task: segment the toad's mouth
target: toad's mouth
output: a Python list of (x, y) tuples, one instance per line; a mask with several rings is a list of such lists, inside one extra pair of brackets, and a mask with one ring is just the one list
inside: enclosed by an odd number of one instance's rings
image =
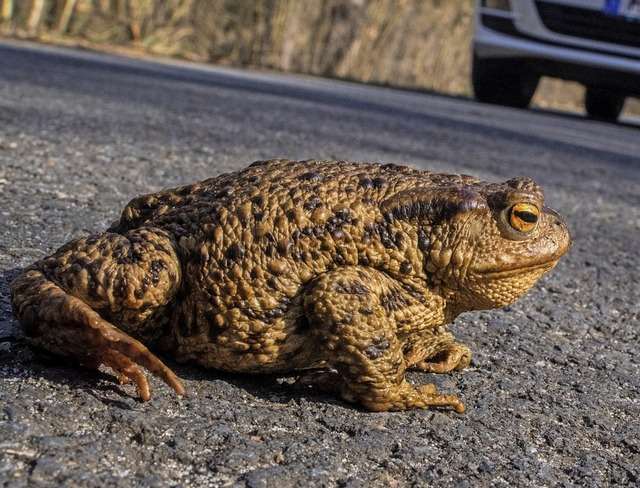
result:
[(560, 238), (555, 238), (550, 245), (542, 246), (550, 250), (541, 253), (527, 252), (526, 257), (521, 253), (516, 253), (501, 255), (497, 256), (492, 262), (478, 263), (479, 266), (470, 268), (470, 272), (479, 277), (486, 279), (496, 279), (514, 277), (520, 275), (530, 274), (538, 272), (541, 275), (550, 271), (555, 267), (560, 259), (569, 251), (572, 241), (570, 235), (567, 233)]
[(510, 268), (497, 270), (490, 268), (476, 270), (472, 273), (483, 280), (496, 280), (512, 278), (524, 275), (537, 274), (540, 276), (552, 270), (557, 264), (561, 256), (558, 256), (557, 258), (541, 262), (523, 266), (522, 265)]

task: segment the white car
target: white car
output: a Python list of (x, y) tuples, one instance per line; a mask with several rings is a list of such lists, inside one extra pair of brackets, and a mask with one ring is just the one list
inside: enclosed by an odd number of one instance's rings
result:
[(615, 121), (622, 109), (626, 96), (640, 96), (640, 0), (478, 0), (475, 25), (472, 82), (476, 98), (481, 101), (517, 107), (527, 107), (542, 75), (580, 82), (586, 86), (585, 109), (592, 118)]

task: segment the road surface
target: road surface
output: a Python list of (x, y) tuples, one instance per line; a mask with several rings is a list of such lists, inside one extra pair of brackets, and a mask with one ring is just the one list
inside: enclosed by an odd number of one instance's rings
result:
[[(8, 43), (0, 44), (0, 450), (1, 486), (344, 486), (608, 486), (640, 483), (640, 264), (640, 128), (633, 119), (617, 125), (588, 121), (578, 115), (499, 108), (466, 100), (296, 76), (136, 60), (84, 52)], [(154, 378), (152, 402), (140, 403), (132, 386), (118, 386), (106, 371), (96, 373), (37, 360), (26, 346), (9, 307), (8, 284), (19, 270), (72, 238), (105, 229), (132, 196), (238, 169), (257, 159), (276, 157), (344, 159), (403, 164), (440, 171), (463, 172), (494, 181), (527, 175), (544, 185), (550, 205), (566, 217), (575, 241), (569, 255), (523, 299), (504, 310), (463, 314), (451, 330), (474, 350), (474, 361), (466, 371), (444, 375), (410, 374), (414, 383), (434, 382), (441, 390), (461, 395), (468, 409), (463, 415), (442, 411), (370, 413), (323, 395), (292, 390), (289, 377), (231, 375), (167, 361), (184, 380), (191, 395), (181, 400)]]

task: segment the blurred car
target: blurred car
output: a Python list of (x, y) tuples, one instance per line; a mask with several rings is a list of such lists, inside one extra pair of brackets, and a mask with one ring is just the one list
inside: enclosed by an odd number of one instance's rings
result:
[(603, 120), (617, 120), (627, 96), (640, 96), (640, 0), (477, 0), (476, 11), (473, 56), (472, 83), (476, 98), (480, 101), (523, 108), (529, 105), (541, 75), (580, 82), (586, 86), (585, 108), (589, 116)]

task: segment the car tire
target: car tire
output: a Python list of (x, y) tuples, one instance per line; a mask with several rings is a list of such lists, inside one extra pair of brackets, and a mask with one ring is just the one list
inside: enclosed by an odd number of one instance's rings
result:
[(622, 110), (626, 97), (618, 91), (600, 87), (591, 86), (586, 89), (584, 105), (587, 113), (590, 118), (603, 121), (614, 122), (617, 120)]
[(526, 108), (530, 102), (538, 85), (539, 77), (529, 72), (521, 61), (509, 59), (484, 59), (474, 55), (472, 71), (472, 84), (476, 99), (482, 102), (520, 108)]

